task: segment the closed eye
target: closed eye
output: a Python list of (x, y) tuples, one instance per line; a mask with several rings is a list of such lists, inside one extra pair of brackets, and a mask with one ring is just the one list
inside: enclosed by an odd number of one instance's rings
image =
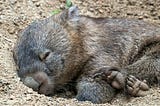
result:
[(39, 54), (39, 57), (41, 61), (45, 61), (48, 56), (50, 55), (51, 51), (50, 50), (47, 50), (43, 51), (43, 52)]

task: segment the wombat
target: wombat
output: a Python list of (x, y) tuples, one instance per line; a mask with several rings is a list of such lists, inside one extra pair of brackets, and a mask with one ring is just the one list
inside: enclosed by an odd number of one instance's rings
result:
[(14, 59), (18, 69), (18, 75), (24, 84), (41, 94), (50, 95), (56, 94), (57, 90), (65, 86), (63, 85), (76, 83), (75, 87), (77, 92), (76, 97), (79, 101), (90, 101), (94, 103), (103, 103), (111, 100), (115, 95), (117, 90), (121, 90), (132, 96), (145, 96), (150, 86), (154, 84), (160, 84), (160, 27), (153, 25), (147, 23), (139, 20), (129, 19), (105, 18), (96, 18), (87, 16), (79, 15), (77, 6), (73, 6), (68, 9), (66, 9), (60, 13), (43, 20), (39, 20), (32, 23), (20, 33), (20, 38), (14, 49)]

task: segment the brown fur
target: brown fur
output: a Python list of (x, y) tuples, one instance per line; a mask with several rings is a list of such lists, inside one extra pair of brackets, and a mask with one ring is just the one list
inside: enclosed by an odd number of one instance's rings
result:
[[(94, 103), (100, 103), (110, 101), (113, 97), (117, 88), (119, 89), (123, 89), (126, 87), (130, 94), (137, 95), (142, 95), (139, 93), (133, 94), (133, 85), (137, 82), (143, 86), (141, 88), (139, 85), (140, 91), (146, 91), (143, 89), (147, 89), (146, 84), (140, 81), (134, 77), (129, 77), (130, 74), (135, 76), (141, 80), (147, 80), (149, 84), (153, 84), (154, 82), (159, 83), (160, 61), (160, 28), (154, 25), (148, 24), (142, 21), (137, 20), (121, 19), (98, 18), (94, 18), (86, 16), (78, 16), (78, 11), (76, 7), (71, 7), (70, 9), (66, 10), (59, 14), (43, 20), (33, 23), (25, 29), (22, 33), (19, 41), (14, 51), (14, 55), (15, 61), (19, 69), (18, 73), (23, 82), (28, 86), (32, 88), (37, 88), (39, 93), (43, 93), (47, 95), (55, 93), (57, 89), (70, 82), (77, 82), (77, 96), (76, 96), (78, 100), (88, 100)], [(26, 83), (31, 76), (32, 84)], [(37, 81), (39, 85), (39, 89), (33, 84), (37, 85)], [(130, 80), (134, 82), (130, 85)], [(48, 50), (50, 52), (44, 52)], [(101, 70), (104, 70), (100, 74)], [(109, 80), (108, 75), (111, 79)], [(34, 77), (37, 75), (38, 77)], [(92, 77), (97, 76), (99, 77)]]

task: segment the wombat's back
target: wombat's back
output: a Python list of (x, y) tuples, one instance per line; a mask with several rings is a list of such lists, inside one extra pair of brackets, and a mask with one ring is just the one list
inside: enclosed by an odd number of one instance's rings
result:
[(84, 31), (86, 35), (85, 37), (86, 45), (90, 54), (102, 53), (103, 54), (109, 55), (114, 57), (119, 64), (119, 66), (123, 67), (134, 62), (138, 58), (142, 56), (144, 52), (148, 52), (150, 51), (146, 51), (152, 46), (155, 46), (151, 44), (157, 44), (160, 40), (160, 26), (150, 24), (141, 20), (130, 19), (126, 19), (120, 18), (122, 19), (112, 18), (97, 18), (83, 17), (82, 19), (87, 30), (88, 31), (82, 30), (82, 32)]

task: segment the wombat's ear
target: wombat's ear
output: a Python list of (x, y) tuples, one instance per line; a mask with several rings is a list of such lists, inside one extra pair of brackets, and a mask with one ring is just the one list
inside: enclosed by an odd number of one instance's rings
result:
[(73, 6), (69, 8), (68, 11), (68, 20), (74, 22), (75, 20), (75, 22), (79, 20), (79, 11), (77, 6)]
[(70, 7), (70, 8), (63, 11), (59, 14), (55, 15), (53, 18), (54, 20), (62, 25), (64, 25), (68, 22), (73, 22), (71, 23), (76, 22), (79, 20), (79, 11), (77, 6), (74, 6)]

